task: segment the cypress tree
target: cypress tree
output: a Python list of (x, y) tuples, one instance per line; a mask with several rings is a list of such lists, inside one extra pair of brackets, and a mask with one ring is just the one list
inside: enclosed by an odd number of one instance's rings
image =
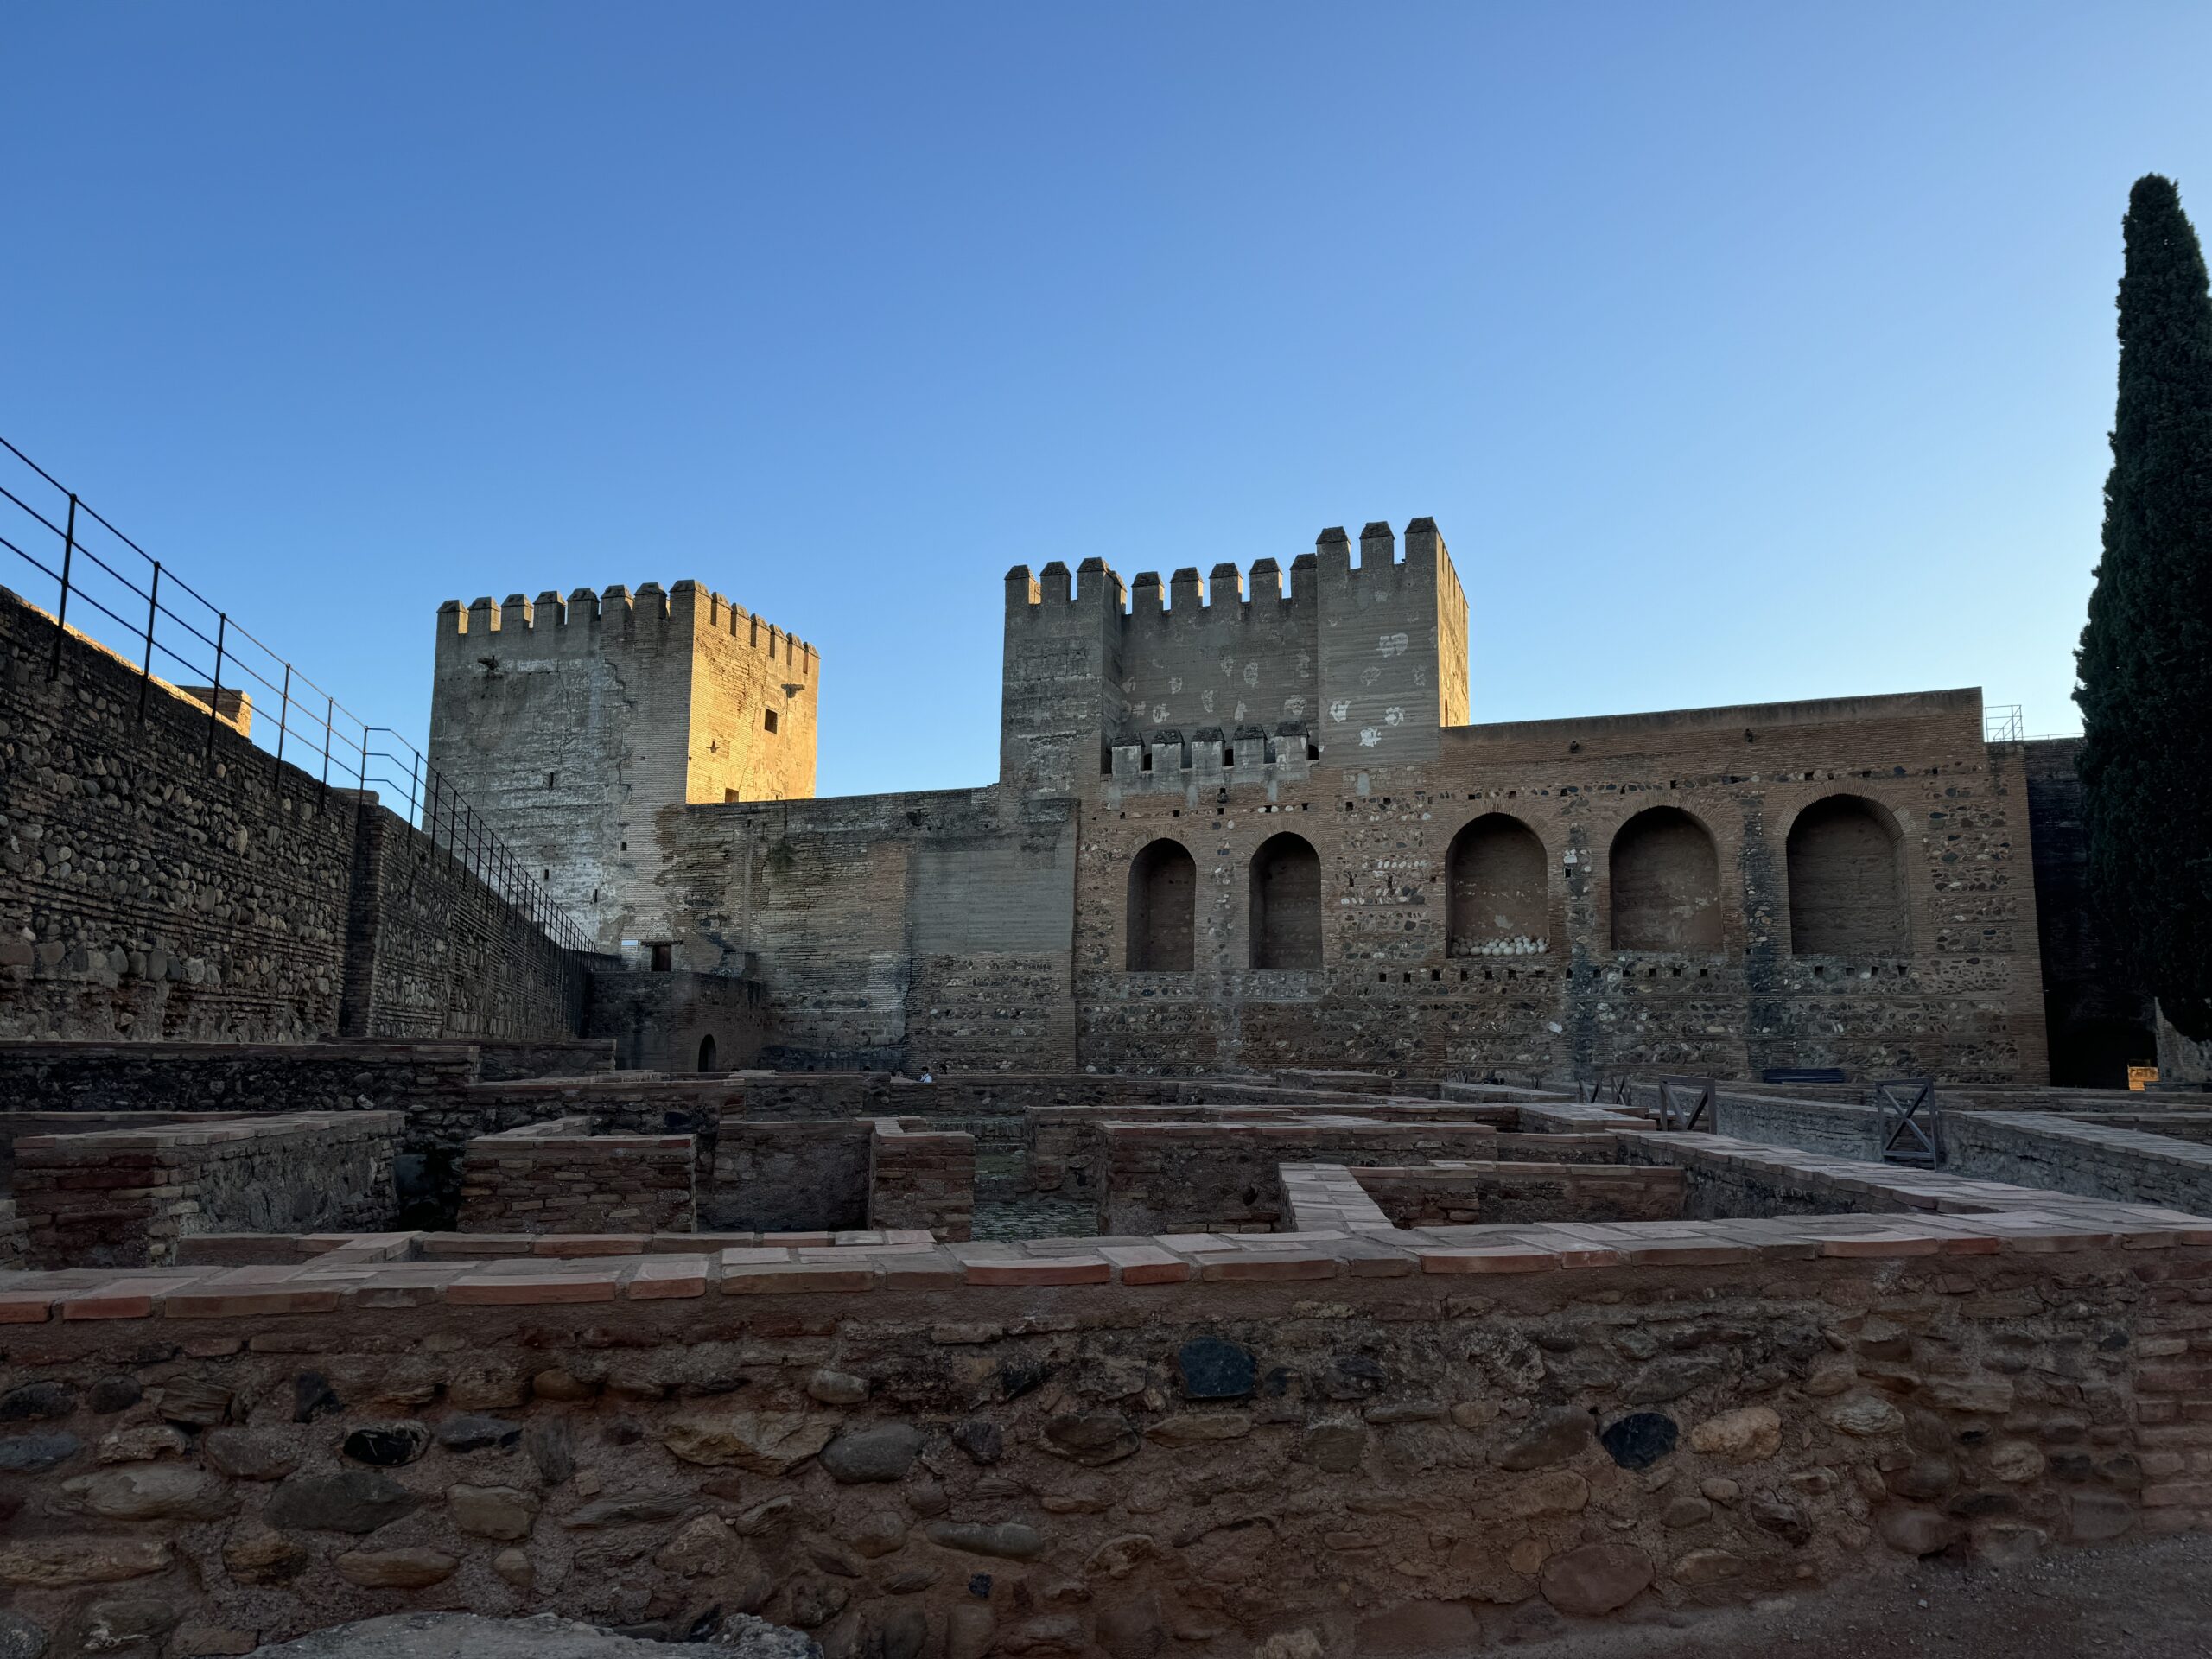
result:
[(2203, 256), (2173, 181), (2152, 174), (2134, 183), (2124, 226), (2125, 264), (2118, 299), (2120, 359), (2100, 565), (2077, 658), (2077, 698), (2086, 733), (2078, 767), (2084, 783), (2092, 891), (2169, 1020), (2191, 1039), (2212, 1039), (2212, 301)]

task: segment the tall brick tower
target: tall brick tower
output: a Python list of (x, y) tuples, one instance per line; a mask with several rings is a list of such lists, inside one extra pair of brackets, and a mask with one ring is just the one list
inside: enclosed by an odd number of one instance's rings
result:
[(688, 580), (664, 590), (657, 583), (541, 596), (446, 602), (438, 612), (429, 761), (521, 856), (537, 865), (555, 897), (609, 950), (635, 938), (646, 889), (661, 874), (654, 816), (664, 808), (690, 804), (811, 798), (815, 790), (818, 657), (810, 645)]

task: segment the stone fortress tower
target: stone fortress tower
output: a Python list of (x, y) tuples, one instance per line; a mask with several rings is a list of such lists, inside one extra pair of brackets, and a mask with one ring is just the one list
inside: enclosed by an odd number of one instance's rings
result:
[(815, 793), (818, 657), (812, 645), (690, 580), (664, 589), (657, 582), (570, 594), (444, 603), (438, 613), (429, 760), (523, 857), (535, 861), (556, 899), (592, 931), (603, 950), (638, 938), (638, 907), (662, 868), (654, 821), (664, 810), (703, 804), (808, 799)]
[(2020, 1081), (2048, 1076), (2044, 973), (2029, 816), (2038, 791), (2024, 745), (1987, 741), (1974, 688), (1496, 723), (1470, 720), (1467, 597), (1433, 520), (1322, 531), (1310, 554), (1121, 578), (1103, 559), (1015, 565), (1005, 576), (1000, 769), (993, 783), (816, 800), (813, 649), (693, 583), (447, 607), (439, 614), (431, 759), (608, 949), (673, 976), (633, 994), (683, 1008), (667, 1064), (953, 1071), (1070, 1066), (1172, 1073), (1316, 1065), (1458, 1075), (1658, 1067), (1688, 1075), (1751, 1076), (1771, 1066)]
[(1108, 775), (1126, 785), (1180, 784), (1187, 767), (1226, 767), (1233, 777), (1259, 779), (1268, 766), (1290, 766), (1302, 777), (1310, 760), (1342, 766), (1406, 764), (1435, 758), (1441, 729), (1468, 721), (1467, 606), (1455, 569), (1433, 518), (1410, 521), (1402, 556), (1389, 524), (1370, 522), (1362, 531), (1357, 567), (1345, 531), (1332, 527), (1292, 563), (1287, 595), (1279, 563), (1266, 557), (1251, 565), (1249, 593), (1236, 563), (1217, 563), (1203, 582), (1197, 568), (1177, 569), (1166, 589), (1156, 572), (1139, 574), (1128, 591), (1103, 560), (1085, 560), (1074, 577), (1057, 561), (1033, 577), (1027, 564), (1007, 573), (1001, 728), (1001, 781), (1032, 793), (1096, 796)]

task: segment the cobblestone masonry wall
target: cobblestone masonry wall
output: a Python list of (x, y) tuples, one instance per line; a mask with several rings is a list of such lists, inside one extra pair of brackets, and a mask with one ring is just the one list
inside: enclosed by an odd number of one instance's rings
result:
[(345, 988), (338, 1029), (347, 1036), (426, 1039), (474, 1036), (520, 1039), (574, 1036), (584, 1025), (590, 966), (612, 960), (565, 950), (452, 857), (391, 813), (380, 809), (363, 813), (359, 827), (348, 913)]
[(695, 1230), (695, 1153), (692, 1137), (683, 1135), (593, 1136), (588, 1119), (562, 1118), (470, 1141), (462, 1164), (458, 1229), (467, 1233), (601, 1234), (610, 1232), (689, 1232)]
[(581, 963), (563, 954), (507, 904), (391, 814), (270, 756), (225, 726), (211, 727), (204, 709), (155, 682), (143, 686), (135, 667), (79, 636), (65, 642), (59, 677), (47, 678), (55, 624), (44, 613), (0, 589), (0, 1038), (299, 1042), (334, 1034), (571, 1036), (581, 1016)]
[[(403, 1202), (415, 1224), (450, 1223), (457, 1200), (460, 1149), (471, 1136), (531, 1119), (501, 1113), (497, 1095), (480, 1104), (468, 1087), (480, 1068), (480, 1052), (471, 1045), (336, 1041), (291, 1045), (130, 1043), (0, 1043), (0, 1096), (25, 1109), (66, 1113), (99, 1109), (237, 1114), (397, 1109), (406, 1116), (397, 1173)], [(559, 1116), (557, 1102), (540, 1115)]]
[(16, 1142), (14, 1197), (27, 1234), (27, 1259), (44, 1267), (159, 1267), (175, 1261), (178, 1238), (197, 1233), (373, 1229), (388, 1225), (396, 1208), (392, 1166), (403, 1120), (394, 1112), (351, 1112), (227, 1120), (217, 1124), (20, 1138)]
[[(1190, 776), (1184, 785), (1101, 777), (1076, 801), (1041, 800), (992, 790), (687, 810), (659, 822), (668, 871), (665, 922), (702, 969), (742, 955), (769, 990), (776, 1033), (764, 1054), (779, 1066), (1029, 1068), (1039, 1055), (1105, 1071), (1192, 1072), (1329, 1062), (1427, 1076), (1587, 1072), (1615, 1064), (1738, 1077), (1776, 1065), (1839, 1065), (1860, 1076), (1926, 1073), (1961, 1079), (2040, 1080), (2046, 1066), (2028, 813), (2018, 747), (1982, 744), (1978, 695), (1957, 692), (1444, 730), (1436, 758), (1367, 764), (1331, 753), (1306, 774)], [(1784, 846), (1798, 813), (1838, 794), (1864, 799), (1897, 830), (1896, 880), (1907, 944), (1875, 959), (1792, 954)], [(1613, 949), (1608, 851), (1617, 830), (1651, 805), (1680, 807), (1715, 842), (1722, 921), (1718, 948), (1687, 953)], [(1515, 817), (1541, 842), (1548, 875), (1542, 949), (1497, 957), (1449, 955), (1446, 855), (1464, 825), (1491, 812)], [(1314, 846), (1322, 867), (1322, 967), (1254, 971), (1248, 925), (1250, 861), (1262, 841), (1286, 831)], [(1137, 854), (1160, 837), (1180, 842), (1198, 866), (1194, 973), (1128, 973), (1128, 880)]]
[(813, 1630), (832, 1656), (1081, 1651), (1243, 1656), (1268, 1635), (1306, 1631), (1324, 1656), (1468, 1650), (1573, 1629), (1575, 1620), (1768, 1596), (1859, 1571), (1870, 1553), (2019, 1555), (2066, 1541), (2107, 1541), (2212, 1522), (2212, 1433), (2191, 1405), (2212, 1390), (2212, 1223), (1878, 1170), (1911, 1213), (1789, 1220), (1049, 1242), (1023, 1247), (893, 1245), (555, 1261), (391, 1262), (408, 1240), (365, 1240), (302, 1264), (145, 1274), (27, 1274), (0, 1293), (0, 1451), (13, 1473), (0, 1564), (13, 1609), (71, 1651), (130, 1620), (180, 1651), (226, 1651), (370, 1613), (434, 1605), (686, 1624), (713, 1605), (746, 1608)]

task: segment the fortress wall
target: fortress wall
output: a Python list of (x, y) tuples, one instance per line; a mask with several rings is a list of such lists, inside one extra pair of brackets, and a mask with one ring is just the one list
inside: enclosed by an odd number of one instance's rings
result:
[[(1322, 704), (1314, 729), (1325, 763), (1350, 768), (1362, 764), (1401, 765), (1434, 757), (1447, 711), (1464, 720), (1466, 713), (1465, 604), (1447, 552), (1432, 519), (1416, 518), (1407, 526), (1403, 559), (1395, 561), (1395, 539), (1387, 523), (1370, 524), (1362, 532), (1357, 568), (1350, 564), (1350, 543), (1340, 535), (1317, 546), (1322, 614), (1320, 648)], [(1445, 646), (1456, 639), (1457, 658), (1446, 655)]]
[(527, 917), (424, 834), (381, 808), (360, 816), (347, 920), (347, 951), (339, 1029), (346, 1036), (418, 1039), (480, 1037), (494, 1039), (524, 1065), (537, 1059), (533, 1046), (541, 1039), (555, 1042), (556, 1065), (575, 1065), (569, 1045), (585, 1019), (590, 965), (597, 960), (559, 947)]
[[(1083, 1064), (1136, 1071), (1282, 1066), (1316, 1058), (1421, 1076), (1481, 1075), (1496, 1068), (1559, 1076), (1613, 1064), (1740, 1077), (1772, 1065), (1841, 1065), (1859, 1076), (1922, 1073), (1967, 1081), (2041, 1082), (2045, 1056), (2026, 797), (2018, 747), (1983, 744), (1978, 695), (1961, 692), (1456, 729), (1433, 765), (1338, 771), (1325, 759), (1306, 789), (1108, 792), (1085, 817), (1077, 906), (1077, 986)], [(1793, 955), (1786, 843), (1796, 815), (1821, 798), (1846, 793), (1869, 800), (1895, 824), (1902, 949), (1844, 956)], [(1713, 837), (1717, 947), (1615, 950), (1610, 854), (1618, 830), (1654, 805), (1691, 813)], [(1541, 843), (1545, 949), (1529, 955), (1453, 956), (1445, 891), (1453, 838), (1472, 819), (1494, 811), (1517, 818)], [(1315, 847), (1324, 881), (1322, 968), (1258, 972), (1250, 968), (1249, 865), (1261, 842), (1287, 830)], [(1125, 972), (1128, 869), (1140, 850), (1160, 836), (1179, 842), (1197, 862), (1196, 970), (1188, 975)]]
[(1125, 596), (1120, 577), (1100, 560), (1087, 560), (1072, 582), (1065, 563), (1051, 563), (1033, 577), (1026, 564), (1007, 573), (1001, 779), (1036, 793), (1097, 796), (1109, 744), (1160, 749), (1154, 766), (1173, 772), (1200, 742), (1224, 742), (1250, 765), (1255, 741), (1303, 730), (1342, 765), (1361, 754), (1394, 764), (1435, 754), (1439, 726), (1467, 718), (1466, 605), (1457, 575), (1432, 519), (1408, 523), (1402, 557), (1388, 524), (1370, 524), (1362, 533), (1357, 565), (1345, 532), (1332, 528), (1290, 566), (1288, 588), (1278, 561), (1261, 558), (1246, 573), (1232, 562), (1179, 569), (1165, 584), (1155, 571), (1139, 574)]
[(521, 912), (391, 812), (320, 780), (319, 736), (302, 734), (289, 751), (315, 767), (278, 762), (191, 702), (81, 635), (65, 640), (59, 677), (50, 679), (54, 621), (11, 595), (0, 595), (0, 713), (5, 845), (0, 884), (0, 1038), (302, 1043), (339, 1034), (435, 1037), (465, 1034), (534, 1041), (571, 1038), (581, 1011), (581, 964), (554, 946)]
[(1067, 971), (1077, 838), (1072, 802), (1024, 802), (1009, 791), (986, 789), (695, 809), (664, 814), (665, 926), (679, 930), (681, 964), (711, 972), (744, 965), (767, 989), (771, 1020), (761, 1063), (780, 1069), (955, 1071), (1072, 1066), (1074, 1031)]
[(56, 624), (49, 614), (0, 589), (0, 1038), (304, 1041), (337, 1030), (358, 809), (353, 798), (257, 749), (226, 726), (213, 724), (207, 709), (155, 682), (145, 686), (143, 721), (138, 668), (73, 632), (63, 644), (59, 678), (48, 679)]

